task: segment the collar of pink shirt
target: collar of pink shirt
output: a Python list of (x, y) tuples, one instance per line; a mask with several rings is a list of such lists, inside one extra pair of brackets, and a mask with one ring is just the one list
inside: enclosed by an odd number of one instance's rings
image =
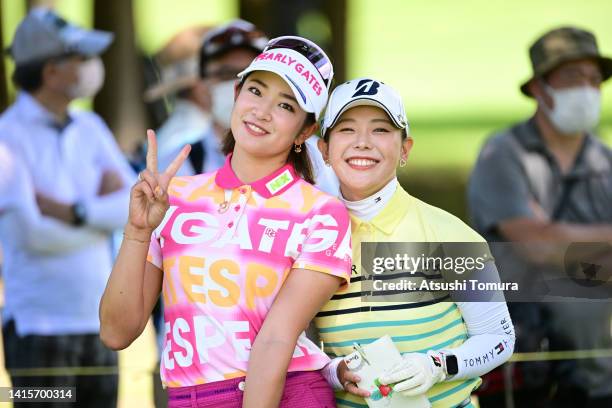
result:
[(234, 189), (246, 185), (250, 185), (253, 190), (263, 197), (267, 199), (277, 195), (281, 194), (301, 179), (300, 178), (291, 164), (286, 164), (269, 175), (251, 183), (244, 183), (237, 177), (231, 166), (231, 160), (232, 154), (230, 153), (226, 158), (224, 165), (218, 170), (215, 179), (215, 183), (220, 187), (224, 189)]

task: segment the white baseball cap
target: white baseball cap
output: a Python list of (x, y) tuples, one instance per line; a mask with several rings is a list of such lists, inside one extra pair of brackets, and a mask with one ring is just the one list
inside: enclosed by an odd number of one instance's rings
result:
[(328, 105), (324, 116), (321, 122), (321, 135), (325, 136), (326, 132), (334, 126), (342, 114), (351, 108), (358, 106), (373, 106), (378, 107), (384, 110), (397, 128), (404, 129), (409, 133), (409, 125), (401, 97), (397, 92), (383, 82), (368, 78), (359, 78), (341, 84), (335, 88), (330, 97)]
[(318, 120), (327, 102), (328, 96), (328, 89), (323, 77), (315, 65), (305, 56), (293, 49), (285, 48), (273, 48), (265, 50), (257, 57), (253, 61), (246, 69), (237, 75), (242, 80), (248, 74), (254, 71), (267, 71), (275, 73), (285, 80), (293, 92), (298, 103), (304, 111), (314, 114), (316, 119)]
[(12, 44), (9, 49), (10, 54), (18, 66), (32, 62), (41, 62), (49, 58), (58, 57), (70, 54), (75, 54), (87, 56), (95, 56), (101, 54), (113, 41), (114, 35), (109, 32), (97, 30), (88, 30), (69, 23), (50, 9), (42, 7), (38, 7), (31, 10), (17, 28)]

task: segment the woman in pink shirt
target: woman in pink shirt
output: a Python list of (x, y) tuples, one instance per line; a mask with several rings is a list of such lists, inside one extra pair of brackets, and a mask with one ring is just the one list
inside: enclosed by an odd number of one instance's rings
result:
[(101, 337), (110, 348), (123, 349), (142, 333), (157, 297), (162, 293), (165, 306), (165, 338), (161, 367), (162, 382), (169, 388), (169, 407), (335, 407), (333, 394), (319, 371), (330, 359), (303, 334), (309, 322), (337, 290), (349, 282), (351, 265), (350, 221), (342, 202), (312, 187), (312, 172), (304, 141), (317, 130), (317, 120), (326, 103), (333, 74), (332, 64), (318, 45), (300, 37), (281, 37), (270, 41), (266, 48), (238, 78), (230, 131), (225, 140), (226, 163), (219, 171), (187, 177), (172, 177), (190, 152), (186, 147), (164, 172), (157, 171), (155, 134), (148, 131), (147, 167), (132, 190), (129, 220), (124, 233), (125, 237), (100, 305)]

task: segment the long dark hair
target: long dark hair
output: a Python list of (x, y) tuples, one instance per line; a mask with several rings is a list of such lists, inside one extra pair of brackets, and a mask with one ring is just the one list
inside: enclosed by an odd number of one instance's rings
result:
[[(292, 164), (298, 174), (306, 181), (312, 184), (315, 183), (311, 161), (310, 160), (306, 143), (301, 146), (301, 153), (296, 153), (293, 147), (291, 148), (286, 162)], [(222, 144), (222, 152), (226, 155), (234, 151), (235, 144), (235, 139), (231, 130), (231, 128), (224, 136)], [(307, 113), (306, 118), (301, 128), (302, 129), (316, 123), (316, 121), (314, 113)], [(240, 92), (244, 81), (244, 80), (238, 85)]]

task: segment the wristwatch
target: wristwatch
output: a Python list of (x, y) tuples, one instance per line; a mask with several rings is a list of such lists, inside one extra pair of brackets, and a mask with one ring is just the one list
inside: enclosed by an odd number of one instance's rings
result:
[(84, 225), (86, 220), (86, 210), (85, 205), (81, 202), (76, 202), (76, 203), (72, 205), (73, 221), (73, 225), (78, 226)]
[(451, 377), (457, 374), (458, 372), (458, 364), (456, 356), (453, 354), (448, 353), (444, 353), (443, 356), (445, 360), (445, 368), (447, 376), (447, 377)]

